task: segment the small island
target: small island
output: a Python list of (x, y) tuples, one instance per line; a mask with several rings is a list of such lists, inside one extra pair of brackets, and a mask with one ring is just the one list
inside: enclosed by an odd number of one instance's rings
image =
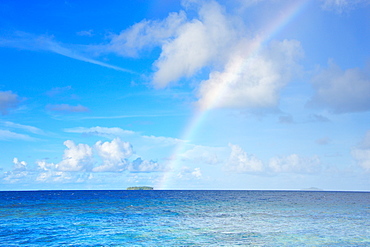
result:
[(137, 186), (133, 187), (128, 187), (127, 190), (153, 190), (153, 187), (145, 186)]

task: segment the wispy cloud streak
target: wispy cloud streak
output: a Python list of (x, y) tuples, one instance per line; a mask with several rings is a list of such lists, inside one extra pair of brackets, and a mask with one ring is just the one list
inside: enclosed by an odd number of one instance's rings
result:
[(60, 42), (56, 42), (51, 36), (38, 36), (31, 34), (23, 32), (17, 32), (13, 37), (9, 38), (0, 38), (0, 46), (5, 47), (9, 47), (28, 50), (37, 51), (48, 51), (74, 59), (94, 64), (108, 68), (129, 73), (134, 74), (138, 74), (131, 70), (108, 64), (85, 56), (81, 54), (81, 52), (75, 49), (68, 48)]
[(0, 128), (0, 140), (7, 140), (5, 141), (14, 140), (20, 140), (29, 141), (33, 141), (36, 139), (27, 135), (17, 133), (7, 130), (1, 130)]
[(19, 123), (15, 123), (8, 121), (6, 121), (2, 123), (4, 126), (11, 128), (19, 129), (36, 134), (44, 134), (44, 132), (40, 129), (36, 127), (27, 125), (17, 124)]

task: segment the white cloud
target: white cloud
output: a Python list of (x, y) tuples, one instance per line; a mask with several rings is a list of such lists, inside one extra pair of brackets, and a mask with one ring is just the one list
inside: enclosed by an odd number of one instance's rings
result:
[(228, 171), (239, 173), (262, 172), (264, 171), (276, 173), (296, 173), (303, 174), (318, 173), (321, 169), (320, 160), (317, 156), (313, 156), (308, 158), (300, 156), (296, 154), (292, 154), (282, 158), (280, 157), (274, 157), (270, 159), (268, 166), (269, 166), (269, 170), (265, 169), (263, 162), (254, 156), (252, 155), (248, 155), (241, 147), (237, 145), (229, 144), (231, 151), (229, 158), (224, 168)]
[(81, 105), (74, 106), (67, 104), (60, 104), (56, 105), (47, 105), (46, 108), (47, 110), (61, 112), (70, 112), (74, 113), (81, 112), (87, 112), (90, 110), (86, 107)]
[(27, 178), (30, 174), (27, 163), (24, 161), (19, 161), (19, 159), (18, 158), (14, 158), (13, 161), (13, 169), (10, 171), (4, 173), (4, 177), (3, 180), (8, 183), (16, 183), (21, 181)]
[(155, 63), (157, 70), (154, 75), (154, 86), (161, 88), (166, 86), (171, 82), (177, 81), (181, 76), (191, 76), (205, 66), (225, 56), (229, 50), (231, 42), (235, 39), (236, 33), (229, 19), (226, 17), (222, 8), (218, 3), (212, 1), (200, 4), (198, 14), (200, 19), (194, 19), (187, 22), (178, 28), (176, 35), (172, 40), (168, 40), (162, 47), (162, 52), (159, 58)]
[(85, 172), (70, 172), (57, 170), (57, 165), (53, 163), (49, 163), (44, 160), (38, 161), (35, 163), (37, 164), (36, 169), (32, 167), (29, 167), (25, 161), (20, 161), (15, 157), (13, 161), (14, 165), (12, 170), (4, 173), (3, 181), (7, 183), (25, 183), (30, 184), (39, 183), (80, 183), (85, 182), (92, 177), (91, 173)]
[(93, 151), (91, 147), (89, 145), (85, 144), (80, 144), (76, 145), (73, 141), (69, 140), (68, 140), (63, 143), (69, 149), (65, 149), (62, 161), (56, 165), (56, 169), (60, 171), (69, 171), (74, 172), (85, 171), (89, 171), (92, 169), (93, 163), (92, 157), (93, 155)]
[(144, 160), (139, 157), (132, 162), (128, 159), (132, 157), (134, 152), (133, 148), (129, 142), (124, 142), (118, 138), (114, 138), (111, 142), (104, 142), (98, 141), (94, 146), (95, 150), (102, 160), (103, 164), (97, 167), (93, 168), (93, 172), (121, 172), (126, 170), (130, 172), (149, 172), (164, 171), (163, 167), (154, 161)]
[[(266, 48), (262, 45), (263, 39), (257, 35), (254, 39), (248, 38), (252, 34), (247, 34), (246, 29), (241, 20), (226, 12), (221, 5), (214, 1), (183, 1), (183, 5), (188, 12), (195, 11), (195, 17), (191, 19), (187, 18), (185, 12), (171, 13), (164, 21), (149, 21), (145, 20), (131, 27), (112, 39), (111, 44), (117, 54), (126, 54), (136, 55), (139, 50), (156, 46), (161, 46), (161, 54), (154, 64), (156, 70), (153, 76), (153, 85), (158, 88), (163, 88), (183, 77), (190, 77), (205, 67), (211, 70), (208, 80), (202, 81), (198, 88), (199, 105), (203, 108), (222, 107), (242, 108), (246, 107), (257, 108), (266, 108), (275, 107), (279, 101), (279, 90), (288, 83), (297, 70), (297, 61), (302, 56), (303, 52), (299, 42), (294, 40), (285, 40), (281, 42), (273, 42)], [(174, 24), (170, 25), (168, 20), (172, 20)], [(223, 71), (217, 71), (222, 67)]]
[(187, 166), (183, 166), (180, 171), (177, 175), (178, 178), (184, 180), (190, 180), (195, 178), (196, 179), (200, 179), (202, 177), (202, 173), (200, 168), (195, 168), (193, 169)]
[(127, 159), (133, 154), (133, 150), (131, 144), (127, 142), (124, 142), (118, 138), (114, 138), (111, 142), (106, 142), (98, 141), (94, 146), (97, 153), (103, 160), (103, 164), (93, 169), (94, 172), (120, 172), (126, 170), (128, 163)]
[(370, 131), (368, 131), (363, 139), (359, 145), (353, 149), (351, 153), (357, 162), (357, 163), (361, 168), (367, 172), (370, 172)]
[(7, 127), (14, 128), (23, 130), (36, 134), (44, 134), (44, 132), (40, 129), (36, 127), (32, 126), (19, 124), (7, 121), (6, 121), (2, 123)]
[(130, 130), (126, 130), (116, 127), (105, 127), (95, 126), (97, 127), (86, 128), (82, 127), (70, 128), (64, 130), (65, 132), (74, 133), (80, 133), (90, 135), (94, 135), (101, 136), (109, 138), (123, 137), (132, 136), (140, 137), (143, 141), (148, 142), (151, 146), (155, 145), (156, 147), (161, 146), (170, 146), (175, 145), (183, 141), (179, 139), (175, 138), (159, 136), (153, 136), (139, 135), (141, 134)]
[(74, 59), (90, 63), (120, 71), (127, 72), (133, 74), (137, 74), (130, 70), (116, 66), (111, 65), (91, 58), (87, 56), (83, 55), (83, 51), (81, 51), (81, 46), (75, 46), (74, 49), (72, 44), (68, 46), (59, 42), (55, 41), (53, 37), (45, 35), (43, 36), (38, 36), (23, 32), (16, 32), (12, 37), (0, 38), (0, 47), (9, 47), (28, 50), (35, 51), (48, 51), (64, 56)]
[(58, 171), (56, 165), (53, 163), (48, 163), (45, 161), (36, 161), (37, 166), (36, 169), (30, 166), (24, 161), (20, 161), (18, 158), (14, 158), (13, 161), (14, 165), (12, 170), (4, 173), (3, 181), (7, 183), (29, 183), (27, 184), (36, 183), (56, 183), (77, 182), (84, 173), (79, 173), (73, 172), (73, 173), (62, 171)]
[(86, 128), (82, 127), (70, 128), (64, 130), (65, 132), (74, 133), (80, 133), (90, 135), (94, 135), (106, 137), (110, 138), (121, 137), (128, 135), (132, 135), (136, 133), (134, 131), (126, 130), (116, 127), (112, 127), (112, 128), (96, 126), (97, 127)]
[(164, 169), (161, 165), (154, 161), (144, 160), (143, 161), (140, 157), (136, 159), (128, 165), (128, 170), (131, 172), (152, 172), (163, 171)]
[(320, 0), (323, 2), (322, 7), (323, 9), (328, 10), (333, 10), (338, 12), (341, 13), (344, 11), (356, 8), (362, 5), (365, 5), (370, 4), (370, 0)]
[(203, 146), (197, 145), (190, 149), (181, 154), (181, 159), (185, 161), (188, 161), (194, 163), (202, 163), (209, 164), (213, 165), (221, 163), (223, 160), (222, 155), (223, 157), (224, 150), (225, 152), (224, 148), (218, 148)]
[[(163, 171), (164, 169), (161, 165), (154, 161), (142, 160), (137, 154), (134, 161), (130, 161), (134, 153), (133, 146), (128, 142), (124, 142), (117, 136), (111, 141), (103, 142), (98, 140), (93, 147), (86, 144), (80, 144), (76, 145), (73, 141), (68, 140), (63, 143), (69, 148), (64, 151), (63, 160), (54, 166), (57, 171), (72, 172), (121, 172), (125, 171), (134, 172), (146, 172)], [(88, 133), (97, 131), (101, 135), (112, 135), (124, 132), (124, 130), (117, 128), (107, 128), (95, 127), (97, 128), (85, 129), (71, 129), (71, 133), (75, 131), (79, 133), (81, 130), (84, 134), (87, 129)], [(54, 165), (40, 162), (39, 165), (39, 170), (49, 170)], [(100, 158), (101, 162), (98, 166), (93, 167), (98, 161), (96, 155)], [(48, 168), (44, 168), (46, 164), (48, 165)]]
[(231, 152), (229, 157), (224, 167), (226, 171), (229, 171), (239, 173), (260, 172), (264, 171), (264, 167), (262, 161), (256, 158), (255, 156), (251, 155), (247, 155), (247, 154), (241, 147), (237, 145), (229, 144), (230, 149), (231, 147)]
[(26, 171), (27, 169), (27, 163), (24, 161), (19, 161), (18, 158), (14, 158), (13, 161), (14, 164), (13, 169), (15, 171)]
[(235, 50), (226, 65), (223, 72), (214, 71), (210, 75), (208, 80), (202, 81), (198, 91), (199, 103), (200, 107), (204, 109), (225, 107), (240, 108), (248, 107), (255, 108), (267, 108), (276, 106), (279, 99), (279, 92), (282, 87), (286, 85), (298, 69), (297, 60), (301, 57), (303, 53), (299, 42), (294, 40), (285, 40), (280, 42), (276, 41), (271, 43), (269, 47), (251, 55), (249, 50), (260, 44), (251, 44), (257, 41), (244, 41), (240, 48)]
[(128, 29), (123, 31), (118, 35), (112, 35), (112, 39), (106, 48), (100, 47), (106, 49), (109, 51), (114, 52), (122, 56), (130, 56), (134, 57), (138, 55), (138, 52), (145, 48), (152, 47), (165, 43), (167, 39), (173, 36), (178, 28), (185, 22), (186, 18), (185, 12), (181, 11), (178, 13), (170, 13), (166, 19), (162, 21), (158, 21), (144, 20), (134, 25)]
[[(45, 160), (40, 160), (36, 161), (36, 168), (29, 167), (25, 161), (21, 161), (17, 158), (13, 158), (13, 170), (2, 173), (2, 180), (6, 183), (23, 183), (27, 182), (34, 183), (83, 183), (94, 178), (93, 174), (98, 174), (97, 176), (102, 178), (105, 177), (104, 172), (120, 173), (126, 171), (133, 173), (144, 173), (161, 172), (165, 171), (165, 167), (153, 160), (145, 160), (134, 154), (134, 150), (129, 142), (125, 142), (118, 138), (116, 138), (111, 141), (104, 142), (100, 141), (96, 142), (94, 146), (90, 146), (86, 144), (80, 144), (76, 145), (73, 141), (68, 140), (63, 143), (67, 147), (64, 151), (63, 159), (58, 163), (50, 163)], [(194, 176), (200, 173), (195, 171)], [(95, 163), (100, 165), (94, 167)], [(135, 160), (131, 161), (134, 156)]]
[[(100, 54), (111, 52), (123, 56), (138, 56), (140, 52), (146, 49), (151, 49), (157, 46), (161, 47), (161, 52), (158, 58), (154, 63), (153, 85), (158, 88), (163, 88), (183, 77), (190, 77), (205, 68), (211, 71), (208, 80), (204, 80), (198, 88), (199, 103), (203, 108), (216, 107), (275, 107), (279, 101), (279, 90), (288, 83), (296, 67), (296, 62), (303, 52), (298, 41), (291, 41), (273, 42), (267, 49), (262, 46), (263, 38), (257, 36), (253, 39), (253, 33), (248, 33), (241, 19), (228, 12), (219, 4), (215, 1), (190, 1), (182, 1), (185, 10), (177, 13), (171, 13), (164, 20), (144, 20), (136, 24), (116, 35), (111, 35), (109, 43), (100, 45), (85, 47), (85, 52)], [(50, 36), (36, 37), (23, 33), (19, 33), (12, 40), (0, 39), (0, 45), (28, 49), (52, 51), (62, 55), (108, 67), (114, 67), (88, 58), (72, 46), (66, 46), (55, 41)], [(48, 108), (61, 111), (83, 111), (87, 109), (69, 107), (61, 105)], [(253, 0), (248, 3), (254, 3), (259, 1)], [(242, 6), (248, 6), (244, 2)]]
[(53, 170), (57, 167), (56, 166), (54, 163), (48, 163), (44, 160), (40, 161), (37, 161), (37, 163), (36, 161), (38, 169), (42, 171), (46, 171)]
[(0, 91), (0, 111), (2, 115), (4, 115), (8, 114), (9, 110), (17, 108), (20, 102), (20, 100), (17, 94), (12, 93), (14, 92), (8, 91)]
[(311, 158), (300, 157), (300, 156), (296, 154), (292, 154), (283, 158), (277, 157), (270, 158), (269, 167), (273, 172), (278, 173), (316, 173), (320, 171), (320, 160), (317, 156), (309, 157)]
[(126, 56), (137, 56), (139, 52), (145, 49), (151, 49), (156, 46), (161, 46), (161, 54), (154, 64), (156, 70), (153, 77), (153, 83), (155, 87), (160, 88), (166, 87), (169, 83), (177, 81), (180, 78), (185, 76), (189, 77), (193, 75), (203, 67), (221, 60), (228, 55), (230, 45), (236, 38), (236, 33), (233, 21), (225, 13), (222, 7), (216, 1), (184, 1), (182, 4), (196, 11), (197, 15), (194, 19), (188, 19), (186, 14), (183, 10), (178, 13), (170, 13), (167, 18), (161, 21), (144, 20), (123, 31), (118, 35), (113, 35), (109, 44), (94, 48), (100, 52), (113, 52), (119, 55)]
[(36, 161), (37, 165), (38, 173), (35, 179), (37, 182), (48, 183), (52, 182), (51, 183), (55, 182), (60, 183), (70, 182), (74, 182), (77, 180), (76, 177), (76, 172), (74, 177), (70, 172), (63, 171), (59, 171), (57, 170), (57, 166), (53, 163), (47, 163), (47, 162), (43, 160), (41, 161)]
[(370, 172), (370, 148), (366, 149), (363, 149), (357, 148), (353, 150), (352, 150), (351, 154), (355, 159), (360, 167), (366, 171), (366, 172)]
[(341, 113), (370, 111), (370, 67), (367, 71), (357, 68), (349, 69), (344, 71), (332, 61), (329, 61), (328, 67), (327, 69), (323, 69), (313, 78), (312, 83), (315, 90), (315, 94), (312, 99), (308, 102), (308, 106), (317, 106), (326, 108), (335, 113)]
[(164, 146), (170, 146), (175, 145), (179, 143), (184, 142), (183, 140), (175, 138), (170, 137), (156, 136), (147, 136), (143, 135), (142, 137), (143, 139), (152, 143), (152, 145), (154, 145), (159, 146), (157, 145)]
[(200, 179), (202, 176), (201, 169), (199, 168), (195, 168), (193, 172), (192, 171), (192, 175), (198, 179)]
[(83, 171), (81, 172), (75, 172), (59, 171), (54, 163), (48, 163), (44, 160), (43, 160), (35, 162), (37, 163), (37, 170), (36, 177), (34, 178), (36, 182), (41, 183), (81, 183), (86, 182), (92, 179), (93, 179), (92, 173)]
[(23, 134), (16, 133), (8, 130), (1, 130), (0, 128), (0, 140), (17, 140), (32, 141), (36, 139), (34, 138), (33, 138), (27, 135)]

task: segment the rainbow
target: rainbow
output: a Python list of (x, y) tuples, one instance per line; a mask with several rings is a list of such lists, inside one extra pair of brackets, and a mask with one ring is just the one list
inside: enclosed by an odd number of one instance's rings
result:
[(245, 62), (256, 54), (260, 50), (262, 46), (270, 41), (300, 14), (309, 1), (310, 0), (302, 0), (298, 1), (294, 1), (289, 5), (259, 33), (254, 40), (250, 43), (249, 48), (243, 55), (238, 57), (232, 61), (229, 67), (231, 68), (218, 86), (211, 89), (210, 97), (206, 98), (199, 109), (195, 111), (185, 128), (181, 137), (182, 140), (187, 140), (177, 145), (174, 150), (170, 160), (168, 169), (161, 178), (155, 187), (158, 189), (178, 189), (173, 187), (173, 181), (179, 172), (180, 155), (184, 152), (187, 144), (197, 132), (203, 121), (207, 117), (207, 113), (217, 104), (217, 101), (225, 90), (224, 90), (227, 85), (226, 81), (234, 80), (242, 69)]

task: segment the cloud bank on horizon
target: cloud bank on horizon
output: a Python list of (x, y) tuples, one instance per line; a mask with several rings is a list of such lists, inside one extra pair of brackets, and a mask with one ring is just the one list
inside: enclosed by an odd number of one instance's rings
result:
[[(4, 14), (0, 28), (0, 47), (4, 52), (3, 74), (0, 81), (0, 142), (5, 151), (0, 160), (0, 189), (47, 188), (123, 188), (133, 184), (146, 184), (161, 188), (297, 189), (315, 186), (335, 190), (370, 190), (370, 155), (368, 116), (370, 109), (369, 25), (370, 1), (324, 0), (318, 1), (212, 1), (188, 0), (165, 5), (153, 0), (142, 4), (131, 18), (125, 15), (133, 10), (120, 3), (104, 10), (93, 4), (87, 8), (92, 13), (88, 23), (76, 14), (89, 3), (56, 4), (51, 10), (52, 17), (42, 11), (34, 13), (46, 19), (50, 18), (50, 24), (40, 22), (31, 13), (22, 17), (24, 8), (15, 3), (2, 3), (18, 20)], [(105, 14), (115, 7), (111, 18)], [(338, 177), (346, 182), (338, 184)], [(62, 21), (66, 22), (65, 26), (58, 26)]]

